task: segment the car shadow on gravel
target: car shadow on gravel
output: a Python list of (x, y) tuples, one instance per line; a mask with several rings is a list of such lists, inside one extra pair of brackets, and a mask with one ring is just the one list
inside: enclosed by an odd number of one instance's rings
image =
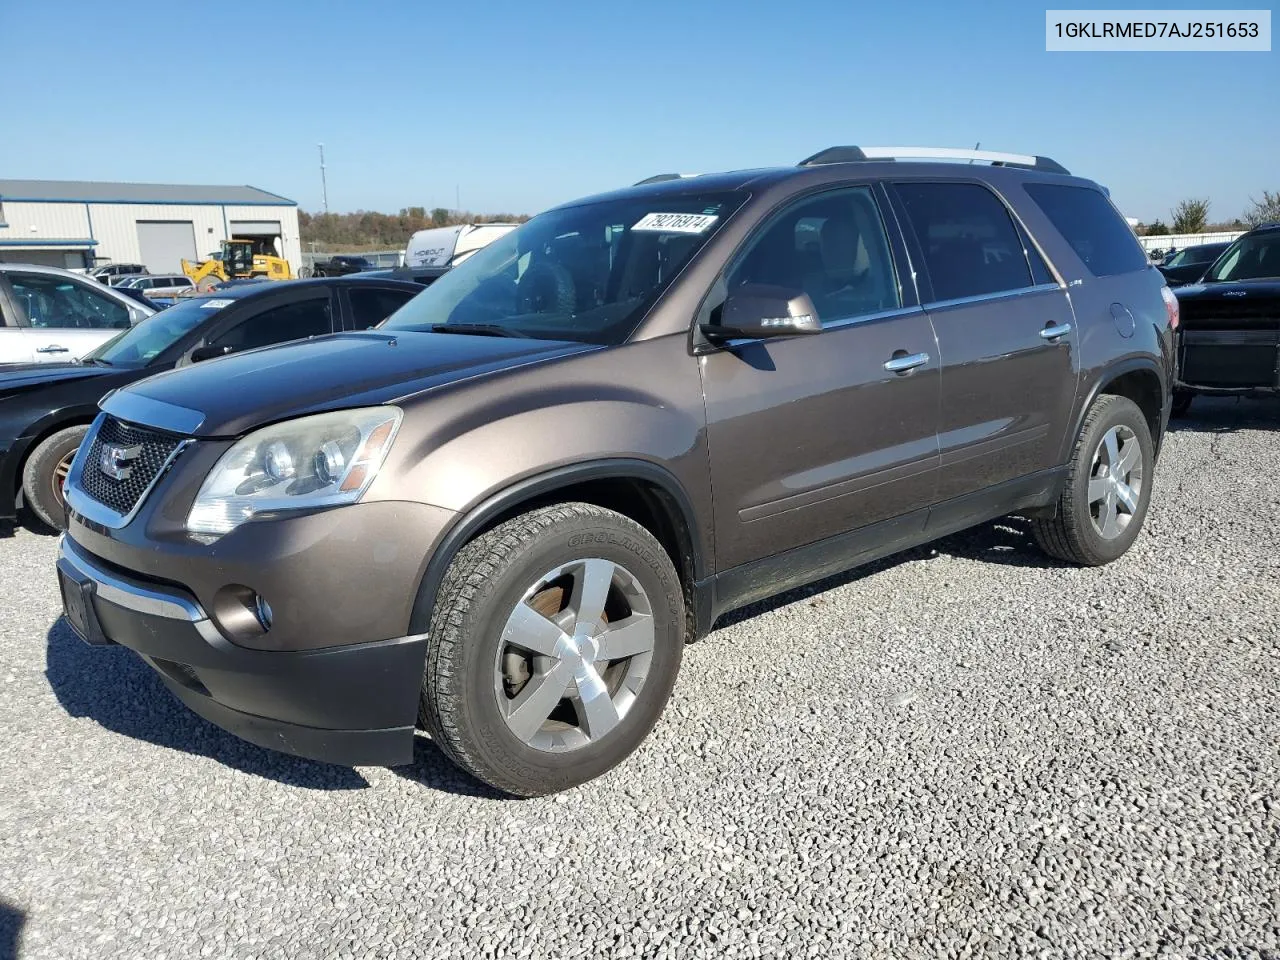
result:
[(1229, 433), (1242, 429), (1273, 430), (1280, 428), (1280, 398), (1264, 397), (1219, 397), (1197, 396), (1185, 415), (1171, 419), (1169, 427), (1170, 432)]
[(0, 960), (13, 960), (17, 959), (21, 930), (25, 921), (25, 913), (0, 898)]
[(717, 620), (712, 629), (718, 630), (863, 579), (905, 563), (926, 560), (940, 554), (982, 562), (1025, 567), (1048, 568), (1069, 567), (1039, 550), (1032, 536), (1030, 522), (1022, 517), (1008, 516), (815, 582), (727, 613)]
[(248, 744), (194, 714), (172, 696), (152, 670), (130, 651), (119, 647), (97, 648), (83, 644), (61, 617), (48, 629), (46, 676), (56, 697), (71, 716), (90, 718), (108, 730), (155, 745), (213, 759), (239, 771), (305, 789), (333, 791), (368, 788), (368, 781), (352, 768), (301, 759)]
[[(155, 745), (213, 759), (239, 771), (305, 789), (333, 791), (364, 789), (371, 785), (356, 769), (298, 758), (247, 743), (193, 713), (172, 696), (152, 670), (133, 653), (121, 647), (93, 648), (81, 642), (61, 616), (48, 630), (46, 676), (56, 697), (71, 716), (89, 718), (111, 731)], [(461, 772), (424, 734), (415, 737), (413, 763), (390, 769), (402, 778), (434, 790), (486, 799), (511, 799)]]

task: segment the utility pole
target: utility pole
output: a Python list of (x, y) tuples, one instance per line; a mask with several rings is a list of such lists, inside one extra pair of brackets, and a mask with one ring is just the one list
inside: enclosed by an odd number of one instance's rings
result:
[(320, 162), (320, 170), (322, 182), (322, 197), (324, 212), (326, 215), (329, 211), (327, 196), (327, 188), (324, 157), (324, 143), (318, 143)]

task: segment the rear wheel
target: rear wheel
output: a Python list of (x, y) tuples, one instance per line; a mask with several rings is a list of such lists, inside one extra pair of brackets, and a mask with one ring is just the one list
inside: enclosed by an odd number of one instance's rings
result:
[(88, 429), (85, 424), (61, 430), (42, 441), (30, 454), (23, 468), (23, 493), (25, 502), (42, 522), (57, 530), (65, 529), (65, 502), (62, 491), (63, 484), (70, 471), (72, 461)]
[(434, 613), (421, 701), (421, 721), (443, 752), (474, 776), (504, 792), (521, 796), (542, 795), (575, 786), (606, 772), (626, 758), (645, 739), (667, 703), (680, 665), (684, 635), (683, 593), (671, 559), (646, 530), (622, 515), (589, 504), (569, 503), (539, 509), (501, 524), (463, 548), (448, 569)]
[(1145, 416), (1133, 401), (1121, 396), (1102, 395), (1094, 403), (1085, 418), (1070, 465), (1055, 518), (1033, 521), (1033, 533), (1042, 550), (1061, 560), (1087, 566), (1103, 565), (1117, 559), (1129, 549), (1141, 529), (1149, 503), (1154, 463), (1153, 445)]

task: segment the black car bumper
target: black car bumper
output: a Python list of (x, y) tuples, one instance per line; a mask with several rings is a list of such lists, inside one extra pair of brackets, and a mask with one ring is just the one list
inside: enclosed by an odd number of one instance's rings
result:
[(65, 537), (59, 549), (58, 570), (69, 622), (88, 643), (128, 646), (159, 674), (168, 689), (197, 714), (251, 743), (303, 757), (346, 765), (395, 765), (410, 762), (427, 637), (419, 636), (293, 652), (251, 650), (228, 642), (192, 594), (167, 584), (142, 580), (114, 569)]

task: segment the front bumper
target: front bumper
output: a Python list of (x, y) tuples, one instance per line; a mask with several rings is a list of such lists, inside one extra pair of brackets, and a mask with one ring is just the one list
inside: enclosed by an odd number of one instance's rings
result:
[(76, 590), (84, 600), (88, 642), (120, 644), (134, 651), (158, 673), (167, 688), (195, 713), (251, 743), (303, 757), (346, 765), (396, 765), (410, 762), (426, 644), (425, 635), (291, 652), (246, 649), (227, 641), (193, 594), (172, 585), (143, 579), (115, 568), (64, 536), (57, 564), (64, 591)]

